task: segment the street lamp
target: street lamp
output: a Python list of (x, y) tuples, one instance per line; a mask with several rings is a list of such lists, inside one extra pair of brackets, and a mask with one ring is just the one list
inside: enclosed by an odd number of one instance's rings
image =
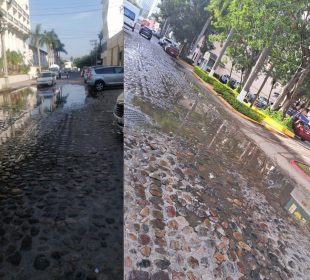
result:
[(7, 29), (7, 22), (5, 18), (3, 13), (0, 13), (0, 33), (2, 49), (3, 63), (4, 74), (5, 84), (5, 88), (8, 88), (8, 73), (7, 60), (6, 51), (5, 40), (4, 35), (5, 37), (5, 32)]

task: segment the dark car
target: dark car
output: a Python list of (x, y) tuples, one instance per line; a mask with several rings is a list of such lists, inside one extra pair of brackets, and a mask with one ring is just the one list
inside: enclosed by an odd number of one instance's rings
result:
[(165, 49), (164, 47), (165, 52), (172, 56), (176, 58), (179, 54), (179, 51), (177, 47), (171, 44), (166, 46), (165, 45)]
[(233, 88), (231, 89), (235, 89), (241, 84), (234, 79), (229, 76), (230, 75), (224, 74), (226, 75), (222, 75), (219, 80), (223, 83), (229, 85), (229, 87)]
[(147, 27), (145, 27), (145, 26), (141, 28), (139, 32), (139, 34), (145, 37), (149, 40), (151, 40), (152, 36), (152, 30)]
[(262, 96), (259, 96), (255, 102), (254, 105), (258, 108), (265, 108), (269, 105), (268, 103), (268, 99)]

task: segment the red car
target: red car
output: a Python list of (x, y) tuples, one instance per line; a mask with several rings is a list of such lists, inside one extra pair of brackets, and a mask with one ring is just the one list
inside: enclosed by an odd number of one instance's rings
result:
[(179, 54), (179, 52), (178, 48), (170, 44), (171, 45), (167, 45), (165, 48), (165, 51), (170, 55), (176, 58)]
[(300, 120), (298, 120), (294, 122), (293, 127), (295, 134), (300, 137), (302, 141), (310, 141), (310, 129), (309, 124), (306, 124)]

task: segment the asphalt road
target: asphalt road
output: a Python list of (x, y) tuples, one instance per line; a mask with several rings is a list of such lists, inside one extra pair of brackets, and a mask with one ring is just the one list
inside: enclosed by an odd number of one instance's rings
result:
[[(21, 127), (16, 126), (11, 134), (0, 147), (0, 207), (1, 211), (0, 234), (0, 279), (122, 279), (123, 272), (123, 237), (122, 233), (123, 223), (123, 137), (114, 129), (112, 113), (117, 97), (123, 90), (108, 90), (94, 98), (88, 95), (78, 74), (73, 74), (69, 80), (58, 80), (54, 94), (50, 89), (18, 93), (11, 98), (11, 105), (17, 108), (19, 118), (24, 118)], [(16, 98), (24, 102), (15, 102)]]

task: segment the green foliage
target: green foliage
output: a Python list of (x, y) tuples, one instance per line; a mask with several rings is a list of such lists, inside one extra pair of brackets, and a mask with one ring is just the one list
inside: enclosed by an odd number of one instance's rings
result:
[(221, 87), (228, 91), (231, 95), (236, 96), (238, 95), (238, 93), (228, 86), (222, 83), (215, 78), (211, 76), (209, 76), (209, 74), (201, 69), (200, 67), (196, 66), (194, 68), (194, 72), (201, 78), (206, 82), (214, 86), (216, 85), (218, 88), (222, 88)]
[(283, 113), (279, 111), (275, 111), (270, 109), (270, 107), (269, 107), (265, 109), (261, 109), (261, 111), (267, 115), (272, 119), (279, 123), (285, 127), (289, 130), (293, 132), (293, 121), (292, 117), (283, 117)]
[(73, 63), (75, 64), (73, 65), (77, 65), (75, 66), (82, 69), (85, 66), (90, 66), (93, 58), (93, 54), (88, 54), (90, 55), (86, 55), (82, 57), (74, 59)]
[[(8, 73), (9, 75), (26, 74), (29, 72), (30, 68), (30, 66), (25, 64), (24, 62), (23, 55), (19, 52), (7, 50), (6, 53), (7, 57)], [(3, 66), (3, 59), (1, 56), (0, 61), (0, 67), (2, 70)], [(0, 73), (1, 76), (5, 75), (3, 74), (5, 73)]]
[(220, 94), (234, 109), (248, 117), (258, 122), (261, 122), (263, 118), (261, 115), (250, 108), (246, 106), (237, 100), (236, 97), (237, 93), (233, 90), (220, 82), (214, 78), (209, 76), (207, 73), (198, 67), (195, 67), (194, 70), (195, 73), (208, 83), (212, 84), (214, 86), (214, 90)]
[(204, 10), (205, 6), (209, 4), (209, 0), (194, 0), (190, 1), (171, 0), (167, 1), (162, 1), (160, 8), (160, 14), (156, 16), (166, 19), (167, 19), (174, 33), (174, 35), (178, 41), (183, 42), (186, 38), (188, 42), (192, 42), (199, 33), (203, 25), (210, 15), (211, 14)]

